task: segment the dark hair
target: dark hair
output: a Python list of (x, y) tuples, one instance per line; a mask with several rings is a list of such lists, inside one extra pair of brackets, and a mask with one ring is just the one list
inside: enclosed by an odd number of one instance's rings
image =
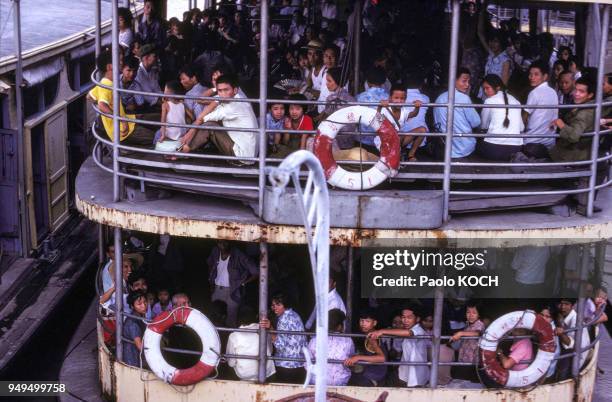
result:
[(195, 76), (197, 78), (198, 78), (193, 65), (191, 64), (185, 64), (179, 71), (179, 77), (181, 74), (185, 74), (187, 77), (191, 78)]
[(117, 11), (118, 13), (118, 17), (124, 19), (125, 23), (128, 27), (131, 27), (132, 21), (132, 14), (130, 10), (128, 8), (124, 7), (118, 7)]
[[(287, 96), (287, 99), (293, 101), (307, 101), (307, 98), (302, 94), (298, 93)], [(287, 109), (292, 105), (299, 106), (302, 108), (304, 113), (306, 112), (307, 108), (307, 106), (303, 104), (293, 104), (293, 103), (287, 105)]]
[(392, 95), (394, 91), (400, 91), (407, 92), (407, 90), (404, 84), (398, 83), (394, 83), (391, 87), (389, 93), (390, 97)]
[(461, 66), (461, 67), (458, 68), (456, 72), (456, 78), (459, 78), (461, 75), (466, 74), (471, 76), (471, 74), (470, 70), (466, 67)]
[(133, 308), (136, 301), (141, 298), (147, 299), (146, 297), (146, 293), (142, 291), (137, 291), (133, 292), (130, 292), (127, 297), (127, 303), (129, 306)]
[(172, 94), (177, 95), (185, 95), (185, 90), (181, 84), (177, 81), (174, 80), (166, 82), (165, 86), (170, 90)]
[(564, 50), (566, 50), (568, 51), (570, 56), (574, 55), (573, 54), (573, 52), (571, 48), (567, 46), (560, 46), (557, 52), (557, 54), (561, 54)]
[(144, 279), (146, 283), (146, 277), (137, 271), (133, 271), (128, 277), (128, 281), (127, 279), (128, 285), (130, 287), (132, 287), (133, 284), (138, 281), (142, 279)]
[(420, 89), (422, 86), (424, 82), (424, 78), (422, 73), (415, 71), (411, 72), (404, 77), (403, 81), (402, 81), (404, 86), (408, 89)]
[(112, 52), (110, 48), (106, 48), (101, 51), (96, 60), (96, 65), (101, 74), (105, 73), (108, 65), (113, 63), (112, 62)]
[(399, 315), (401, 316), (403, 311), (405, 310), (409, 310), (413, 312), (413, 313), (416, 317), (421, 318), (422, 316), (421, 310), (420, 307), (414, 304), (405, 304), (407, 305), (401, 307), (399, 312), (400, 314)]
[[(509, 104), (507, 92), (504, 84), (502, 80), (498, 75), (492, 74), (488, 74), (483, 78), (483, 82), (486, 82), (494, 88), (499, 88), (503, 93), (504, 100), (505, 106)], [(503, 124), (504, 127), (507, 128), (510, 122), (509, 119), (509, 108), (506, 108), (505, 118)]]
[(359, 314), (358, 318), (361, 319), (369, 319), (378, 320), (378, 316), (375, 310), (371, 308), (365, 308), (360, 311)]
[(331, 309), (328, 313), (328, 327), (329, 331), (335, 331), (339, 326), (343, 326), (346, 316), (345, 314), (342, 310), (338, 309)]
[(557, 65), (561, 65), (563, 67), (563, 71), (570, 69), (569, 68), (569, 64), (567, 60), (557, 59), (553, 64), (553, 70)]
[(582, 84), (580, 85), (585, 85), (587, 88), (587, 93), (594, 94), (595, 92), (596, 86), (594, 82), (590, 79), (586, 77), (580, 77), (582, 78), (578, 78), (575, 82), (575, 85)]
[(238, 88), (239, 86), (238, 77), (232, 73), (226, 73), (228, 74), (224, 74), (217, 78), (216, 83), (217, 85), (222, 83), (230, 85), (233, 88)]
[(468, 300), (465, 305), (466, 311), (468, 307), (469, 308), (475, 308), (478, 312), (479, 315), (481, 315), (481, 306), (479, 302), (475, 300)]
[(129, 55), (124, 57), (123, 64), (124, 67), (129, 67), (130, 69), (137, 70), (139, 67), (139, 61), (136, 57)]
[(344, 84), (344, 82), (342, 82), (342, 69), (339, 67), (333, 67), (327, 70), (327, 74), (331, 76), (338, 86), (342, 87)]
[(503, 50), (507, 44), (507, 37), (503, 31), (496, 29), (490, 32), (488, 36), (488, 41), (497, 40), (499, 41), (502, 49)]
[(374, 85), (382, 85), (384, 84), (386, 79), (386, 75), (383, 69), (379, 67), (372, 67), (367, 71), (366, 76), (366, 80), (369, 84)]
[(563, 70), (559, 75), (560, 78), (563, 75), (569, 74), (573, 76), (575, 74), (570, 71), (566, 69), (567, 70)]
[(293, 306), (288, 296), (283, 293), (279, 292), (272, 296), (271, 300), (283, 305), (285, 308), (289, 308)]
[(567, 61), (568, 61), (568, 66), (571, 66), (572, 63), (574, 63), (579, 71), (582, 67), (582, 66), (577, 57), (572, 55), (572, 56), (569, 57)]
[(612, 85), (612, 72), (605, 74), (605, 78), (608, 84), (611, 85)]
[(544, 75), (548, 75), (549, 73), (549, 66), (547, 62), (542, 60), (537, 60), (530, 65), (529, 70), (535, 68), (539, 69), (543, 76)]
[(328, 50), (332, 50), (334, 53), (336, 57), (338, 57), (340, 53), (340, 50), (338, 46), (334, 44), (330, 44), (326, 46), (325, 45), (324, 51)]

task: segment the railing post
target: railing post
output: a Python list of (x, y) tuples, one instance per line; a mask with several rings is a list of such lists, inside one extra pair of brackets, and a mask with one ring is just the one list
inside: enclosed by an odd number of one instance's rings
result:
[(447, 123), (445, 140), (444, 161), (443, 194), (443, 219), (446, 223), (449, 219), (449, 208), (450, 188), (451, 182), (450, 178), (451, 170), (451, 154), (454, 119), (455, 89), (455, 84), (457, 65), (457, 60), (458, 50), (460, 5), (458, 0), (452, 0), (451, 46), (448, 73), (448, 93), (447, 116)]
[(576, 306), (576, 331), (574, 335), (575, 342), (574, 345), (574, 356), (572, 362), (572, 375), (577, 382), (579, 379), (580, 367), (580, 363), (582, 352), (582, 342), (585, 300), (585, 289), (586, 275), (588, 271), (588, 265), (590, 258), (590, 244), (582, 245), (582, 258), (579, 273), (579, 289), (578, 300)]
[(21, 231), (20, 230), (21, 250), (21, 256), (28, 256), (30, 249), (30, 232), (28, 206), (26, 192), (26, 170), (25, 166), (24, 121), (23, 84), (22, 55), (20, 4), (20, 0), (13, 0), (13, 5), (14, 9), (13, 16), (13, 24), (16, 62), (15, 67), (15, 104), (16, 106), (17, 156), (19, 191), (19, 212)]
[(104, 224), (100, 223), (98, 225), (98, 265), (100, 265), (104, 263), (106, 257), (105, 253), (106, 251), (105, 232), (105, 228)]
[(101, 52), (101, 0), (95, 0), (95, 53), (96, 59)]
[(609, 20), (610, 16), (609, 5), (604, 5), (601, 37), (599, 53), (599, 58), (597, 76), (596, 105), (595, 111), (594, 132), (591, 149), (591, 155), (592, 161), (591, 170), (591, 174), (589, 178), (589, 187), (587, 205), (587, 217), (593, 216), (597, 172), (600, 132), (600, 121), (602, 113), (603, 89), (603, 84), (605, 63), (605, 59), (608, 41)]
[(346, 321), (346, 330), (350, 332), (352, 329), (353, 322), (352, 318), (353, 314), (353, 304), (354, 270), (353, 264), (354, 262), (354, 251), (352, 246), (348, 246), (347, 267), (346, 295)]
[[(260, 242), (260, 258), (259, 281), (259, 319), (267, 318), (268, 304), (268, 244), (265, 242)], [(258, 383), (264, 383), (266, 379), (267, 369), (267, 331), (265, 328), (259, 327), (259, 356), (258, 379)]]
[(122, 267), (123, 257), (121, 233), (121, 228), (115, 226), (114, 231), (115, 260), (114, 258), (115, 268), (115, 286), (116, 326), (116, 357), (118, 361), (123, 361), (122, 350), (123, 315), (123, 286)]
[(430, 374), (430, 387), (435, 389), (437, 387), (438, 377), (439, 356), (441, 339), (442, 316), (444, 296), (444, 287), (438, 286), (435, 290), (434, 313), (432, 347), (431, 354), (432, 358), (432, 362)]
[(121, 132), (119, 119), (120, 103), (120, 95), (118, 90), (120, 63), (118, 32), (118, 0), (112, 0), (111, 6), (112, 8), (112, 66), (113, 86), (112, 95), (113, 105), (112, 109), (113, 119), (113, 201), (117, 202), (121, 200), (120, 187), (120, 178), (118, 174), (119, 170), (119, 148)]
[(258, 196), (259, 208), (258, 207), (259, 217), (263, 217), (264, 205), (264, 194), (266, 181), (265, 170), (265, 162), (268, 139), (267, 141), (266, 124), (267, 102), (268, 74), (268, 37), (269, 13), (268, 0), (261, 0), (261, 25), (260, 30), (261, 34), (260, 41), (260, 75), (259, 98), (259, 192)]
[(355, 0), (354, 5), (355, 9), (354, 34), (353, 42), (354, 46), (353, 52), (354, 56), (354, 66), (353, 89), (355, 97), (359, 93), (360, 79), (360, 57), (361, 35), (361, 21), (362, 23), (361, 14), (361, 6), (362, 0)]

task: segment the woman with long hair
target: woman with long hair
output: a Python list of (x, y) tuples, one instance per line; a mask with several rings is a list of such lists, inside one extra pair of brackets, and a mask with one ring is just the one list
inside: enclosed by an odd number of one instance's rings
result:
[(505, 135), (518, 135), (523, 131), (524, 125), (521, 116), (521, 108), (508, 108), (507, 105), (520, 105), (519, 101), (507, 92), (506, 88), (499, 76), (493, 74), (489, 74), (484, 77), (482, 87), (484, 93), (486, 97), (484, 105), (499, 105), (503, 107), (487, 107), (483, 108), (481, 116), (481, 128), (487, 130), (487, 134), (491, 134), (491, 137), (487, 136), (483, 141), (478, 143), (477, 149), (480, 155), (488, 159), (503, 161), (509, 161), (512, 155), (521, 150), (523, 143), (523, 138), (507, 137)]

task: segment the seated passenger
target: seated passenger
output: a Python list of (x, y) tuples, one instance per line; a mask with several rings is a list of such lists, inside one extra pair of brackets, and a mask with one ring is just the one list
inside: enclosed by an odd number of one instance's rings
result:
[(592, 296), (587, 299), (585, 304), (584, 319), (584, 323), (590, 323), (594, 320), (594, 324), (604, 323), (608, 321), (608, 317), (605, 311), (607, 304), (608, 295), (606, 287), (600, 286), (595, 288), (592, 292)]
[[(354, 344), (350, 337), (334, 336), (333, 333), (343, 333), (344, 323), (346, 318), (345, 313), (338, 309), (333, 309), (328, 311), (328, 327), (329, 331), (328, 340), (328, 354), (322, 358), (344, 361), (355, 352)], [(344, 386), (348, 384), (351, 377), (351, 370), (342, 364), (336, 363), (328, 363), (327, 368), (327, 377), (326, 381), (328, 386)], [(313, 359), (321, 358), (316, 353), (316, 336), (309, 341), (308, 349)], [(310, 379), (310, 384), (315, 384), (316, 378), (313, 372)]]
[[(373, 331), (369, 334), (369, 338), (376, 340), (385, 335), (406, 337), (402, 343), (402, 362), (427, 362), (427, 340), (413, 337), (418, 336), (425, 335), (425, 332), (419, 323), (420, 319), (418, 311), (415, 307), (404, 307), (401, 312), (403, 329), (385, 329)], [(429, 366), (401, 365), (397, 371), (401, 386), (414, 387), (426, 385), (429, 380), (430, 370)]]
[[(237, 332), (230, 333), (227, 342), (226, 353), (236, 355), (259, 356), (259, 334), (254, 332)], [(234, 369), (236, 375), (240, 380), (257, 381), (258, 377), (258, 370), (259, 362), (255, 359), (243, 359), (231, 357), (227, 359), (227, 364)], [(256, 321), (256, 316), (252, 310), (248, 307), (241, 310), (238, 318), (239, 324), (241, 329), (259, 329), (259, 325)], [(274, 360), (267, 360), (266, 365), (266, 377), (270, 377), (276, 373)], [(267, 356), (271, 356), (272, 350), (272, 345), (268, 338), (267, 352)]]
[[(487, 130), (487, 134), (491, 134), (518, 135), (522, 133), (524, 126), (521, 115), (521, 109), (499, 108), (483, 108), (481, 114), (481, 129)], [(477, 149), (480, 155), (490, 160), (509, 161), (512, 155), (522, 150), (523, 138), (507, 138), (495, 136), (487, 137), (477, 144)], [(485, 105), (520, 105), (519, 101), (507, 92), (502, 80), (496, 75), (490, 74), (484, 77), (482, 86), (485, 97), (486, 95)]]
[(173, 310), (173, 305), (170, 299), (170, 295), (168, 290), (163, 288), (158, 290), (157, 295), (158, 302), (153, 305), (152, 312), (153, 317), (157, 316), (163, 312)]
[[(182, 144), (180, 140), (187, 133), (187, 128), (173, 126), (178, 124), (185, 125), (188, 117), (189, 121), (194, 119), (189, 109), (186, 109), (183, 99), (175, 98), (164, 98), (162, 105), (161, 122), (169, 124), (171, 126), (162, 126), (158, 131), (154, 140), (155, 146), (157, 150), (175, 151), (179, 150)], [(185, 95), (184, 88), (180, 85), (178, 81), (170, 81), (165, 84), (164, 95)], [(166, 140), (168, 144), (162, 145)], [(170, 158), (176, 159), (174, 156)]]
[[(301, 317), (291, 307), (286, 296), (280, 293), (272, 297), (271, 308), (276, 317), (277, 323), (275, 328), (279, 331), (304, 331), (304, 327)], [(278, 334), (270, 334), (274, 347), (274, 356), (280, 358), (285, 357), (295, 359), (303, 358), (302, 349), (306, 344), (306, 336), (302, 335)], [(275, 360), (278, 382), (287, 383), (300, 384), (304, 382), (305, 376), (304, 362), (299, 361), (281, 360)], [(272, 325), (269, 319), (264, 317), (260, 319), (260, 327), (267, 329), (273, 329)]]
[(154, 0), (146, 0), (144, 3), (143, 14), (138, 24), (137, 32), (143, 43), (144, 44), (152, 44), (155, 48), (161, 49), (165, 40), (163, 27), (161, 22), (155, 15), (154, 4)]
[(119, 7), (117, 11), (118, 11), (119, 45), (125, 50), (129, 50), (131, 46), (134, 39), (134, 34), (132, 28), (132, 16), (131, 12), (129, 8), (123, 7)]
[[(356, 386), (383, 386), (387, 373), (387, 366), (381, 365), (371, 365), (359, 366), (359, 362), (378, 363), (384, 363), (387, 358), (387, 353), (384, 345), (378, 341), (371, 338), (366, 338), (364, 342), (359, 338), (357, 339), (358, 345), (364, 345), (357, 348), (358, 354), (352, 356), (345, 360), (344, 364), (348, 367), (352, 368), (353, 372), (350, 380), (350, 384)], [(376, 330), (377, 322), (378, 324), (376, 313), (370, 309), (360, 311), (359, 320), (359, 324), (361, 332), (366, 335)]]
[[(128, 292), (141, 292), (146, 296), (148, 286), (146, 278), (140, 273), (139, 274), (137, 271), (130, 274), (127, 281), (128, 287)], [(145, 318), (149, 320), (153, 319), (153, 315), (151, 310), (152, 306), (147, 304), (147, 309), (145, 314)], [(132, 313), (129, 303), (124, 303), (124, 311), (127, 313)]]
[[(134, 80), (136, 72), (139, 67), (139, 60), (132, 56), (125, 56), (124, 59), (123, 66), (120, 77), (120, 89), (136, 90), (138, 89), (135, 85)], [(121, 97), (121, 101), (125, 108), (129, 112), (135, 112), (137, 108), (137, 102), (136, 104), (135, 94), (131, 93), (121, 92), (120, 97)]]
[(528, 96), (527, 105), (522, 114), (524, 122), (526, 126), (523, 151), (527, 156), (531, 156), (537, 158), (544, 158), (548, 156), (547, 150), (553, 146), (555, 142), (555, 138), (550, 137), (546, 138), (536, 137), (536, 135), (554, 135), (555, 131), (551, 126), (551, 122), (558, 118), (558, 109), (554, 107), (549, 109), (540, 109), (530, 108), (531, 105), (558, 105), (558, 97), (555, 91), (548, 84), (548, 63), (536, 60), (529, 68), (529, 81), (532, 89)]
[[(159, 82), (158, 60), (155, 46), (151, 44), (144, 44), (140, 50), (140, 64), (134, 81), (138, 90), (145, 92), (149, 92), (161, 94), (162, 92)], [(139, 108), (144, 111), (158, 111), (161, 104), (161, 97), (153, 95), (135, 95), (136, 102)]]
[[(357, 102), (369, 102), (378, 103), (389, 98), (389, 94), (385, 88), (384, 90), (384, 85), (386, 78), (383, 68), (373, 67), (366, 73), (366, 82), (368, 86), (367, 90), (357, 95)], [(360, 130), (362, 133), (358, 138), (358, 140), (367, 151), (378, 155), (379, 152), (375, 145), (375, 139), (374, 130), (365, 123), (360, 123)], [(376, 106), (371, 106), (371, 108), (376, 108)]]
[[(268, 112), (266, 115), (266, 129), (271, 130), (280, 130), (284, 129), (285, 119), (285, 105), (281, 103), (275, 103), (273, 104), (268, 104)], [(268, 133), (268, 137), (269, 153), (272, 154), (277, 152), (282, 139), (283, 135), (282, 133), (276, 133), (272, 132)]]
[[(474, 152), (476, 145), (476, 139), (473, 137), (462, 137), (461, 134), (471, 134), (474, 128), (479, 127), (481, 123), (480, 117), (475, 109), (471, 107), (456, 107), (454, 111), (453, 136), (451, 146), (451, 158), (461, 158), (469, 156)], [(472, 103), (469, 94), (471, 72), (467, 69), (461, 66), (457, 71), (455, 86), (455, 103)], [(442, 133), (447, 133), (447, 107), (434, 107), (434, 119), (436, 126), (436, 131)], [(441, 160), (444, 159), (444, 141), (439, 136), (433, 147), (434, 158)], [(444, 104), (448, 102), (448, 90), (437, 97), (435, 103), (440, 104)]]
[[(121, 121), (119, 124), (120, 134), (119, 139), (123, 144), (132, 145), (150, 145), (154, 135), (154, 131), (142, 125), (136, 125), (132, 122)], [(109, 115), (113, 113), (113, 95), (111, 89), (95, 86), (88, 94), (88, 99), (95, 103), (100, 111)], [(103, 76), (100, 82), (102, 85), (113, 86), (112, 77), (112, 54), (110, 48), (101, 52), (96, 61), (97, 67)], [(101, 116), (102, 126), (108, 138), (113, 142), (113, 120), (111, 117)], [(119, 110), (119, 116), (134, 119), (134, 115), (126, 114), (122, 103), (120, 101)]]
[[(283, 128), (287, 130), (300, 130), (298, 131), (314, 130), (314, 126), (312, 118), (306, 114), (306, 106), (301, 104), (289, 104), (285, 106), (288, 110), (288, 115), (285, 119)], [(311, 144), (314, 139), (308, 138), (314, 136), (311, 134), (282, 133), (280, 142), (276, 147), (277, 151), (271, 156), (279, 158), (283, 158), (296, 150), (307, 149), (307, 143)], [(301, 94), (293, 94), (287, 99), (294, 101), (307, 101), (306, 97)], [(312, 144), (310, 148), (312, 149)]]
[[(405, 83), (407, 90), (406, 103), (416, 103), (417, 100), (423, 103), (430, 103), (430, 98), (421, 92), (421, 87), (423, 84), (423, 77), (419, 74), (410, 74)], [(421, 106), (416, 116), (406, 121), (401, 128), (401, 132), (420, 133), (425, 133), (429, 131), (426, 121), (426, 115), (429, 107)], [(402, 136), (402, 148), (408, 149), (407, 160), (413, 162), (417, 161), (416, 154), (418, 150), (426, 146), (428, 138), (416, 135)]]
[[(479, 307), (472, 302), (466, 304), (466, 327), (462, 330), (456, 332), (449, 340), (455, 342), (461, 341), (457, 362), (478, 364), (478, 339), (461, 339), (464, 337), (480, 337), (484, 331), (485, 327), (483, 322), (480, 319)], [(468, 380), (472, 382), (478, 382), (475, 366), (454, 366), (452, 369), (452, 377), (458, 379)]]
[[(205, 109), (196, 119), (193, 124), (200, 125), (210, 122), (233, 128), (248, 128), (255, 129), (259, 126), (251, 105), (247, 102), (232, 102), (228, 99), (239, 98), (237, 77), (230, 75), (223, 75), (216, 80), (219, 102), (213, 102), (214, 109)], [(256, 132), (236, 131), (223, 131), (202, 129), (198, 130), (191, 128), (181, 139), (184, 145), (183, 152), (190, 152), (197, 149), (210, 141), (215, 145), (220, 153), (224, 155), (242, 157), (255, 157), (257, 153), (257, 136)], [(252, 161), (245, 161), (237, 164), (252, 164)]]
[[(529, 361), (533, 359), (533, 346), (530, 338), (522, 338), (520, 339), (515, 339), (510, 349), (510, 354), (506, 357), (502, 351), (497, 352), (499, 360), (503, 368), (514, 371), (518, 371), (523, 370), (528, 367), (530, 363), (521, 363), (525, 361)], [(524, 336), (529, 335), (529, 331), (523, 328), (516, 328), (510, 332), (512, 336)]]
[[(584, 136), (584, 133), (594, 131), (594, 115), (595, 109), (591, 108), (580, 108), (570, 110), (563, 119), (556, 119), (551, 122), (551, 127), (559, 129), (559, 137), (554, 145), (549, 151), (551, 159), (558, 162), (586, 160), (590, 158), (592, 140), (592, 136)], [(588, 103), (593, 103), (593, 99), (595, 95), (595, 85), (586, 78), (580, 78), (575, 82), (574, 100), (577, 105)]]
[[(207, 91), (206, 87), (200, 83), (197, 75), (194, 70), (194, 66), (188, 65), (182, 68), (179, 73), (179, 80), (186, 92), (185, 94), (189, 96), (204, 96), (203, 94)], [(199, 115), (202, 111), (204, 107), (203, 104), (206, 101), (199, 101), (196, 99), (185, 99), (184, 103), (187, 110), (190, 110), (194, 117)]]
[[(402, 84), (393, 84), (390, 91), (390, 96), (388, 100), (383, 100), (379, 103), (383, 109), (382, 113), (389, 118), (390, 122), (394, 124), (397, 130), (400, 131), (406, 126), (408, 122), (419, 114), (421, 105), (421, 100), (414, 100), (414, 107), (403, 106), (393, 106), (389, 107), (389, 103), (406, 103), (407, 97), (407, 91)], [(412, 144), (414, 137), (410, 136), (408, 137), (401, 137), (401, 148)], [(417, 137), (414, 149), (418, 149), (424, 137)], [(374, 139), (377, 148), (380, 148), (380, 140), (378, 136)], [(413, 153), (412, 161), (416, 161), (416, 158)]]
[(123, 362), (128, 365), (136, 367), (141, 367), (145, 368), (147, 365), (144, 357), (143, 346), (143, 338), (146, 327), (144, 320), (148, 309), (148, 305), (145, 293), (141, 292), (131, 292), (127, 298), (127, 303), (132, 313), (139, 318), (129, 317), (126, 318), (123, 325), (123, 338), (122, 342), (123, 354)]
[[(332, 44), (333, 45), (326, 46), (323, 55), (323, 61), (325, 69), (326, 69), (324, 79), (320, 86), (320, 91), (317, 101), (326, 101), (331, 93), (327, 84), (327, 77), (329, 70), (336, 67), (338, 56), (339, 51), (338, 47)], [(325, 109), (326, 105), (325, 104), (317, 105), (317, 112), (322, 113)]]
[[(560, 73), (558, 83), (558, 87), (557, 91), (560, 105), (569, 105), (574, 104), (574, 96), (575, 82), (573, 73), (567, 70), (565, 70)], [(564, 108), (559, 110), (559, 117), (564, 118), (567, 113), (571, 111), (571, 109)]]

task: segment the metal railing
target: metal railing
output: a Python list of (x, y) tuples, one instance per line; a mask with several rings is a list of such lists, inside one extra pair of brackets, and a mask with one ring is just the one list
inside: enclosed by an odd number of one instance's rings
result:
[[(603, 72), (609, 22), (609, 6), (604, 6), (597, 86), (595, 103), (576, 105), (548, 105), (528, 106), (534, 109), (558, 109), (595, 108), (594, 130), (583, 134), (584, 137), (592, 137), (590, 159), (568, 162), (526, 162), (520, 163), (455, 161), (451, 159), (452, 143), (453, 138), (559, 138), (556, 134), (523, 135), (518, 133), (512, 135), (471, 133), (461, 134), (454, 132), (454, 112), (457, 107), (523, 109), (524, 105), (492, 105), (455, 103), (454, 73), (457, 67), (459, 4), (454, 0), (451, 36), (451, 52), (448, 82), (449, 94), (447, 103), (426, 103), (423, 107), (447, 107), (447, 127), (444, 133), (429, 132), (423, 133), (399, 132), (399, 136), (414, 136), (445, 139), (444, 160), (438, 161), (400, 162), (400, 170), (394, 181), (421, 179), (441, 180), (444, 197), (443, 209), (444, 221), (449, 220), (449, 199), (451, 195), (495, 195), (499, 196), (587, 194), (586, 212), (589, 217), (593, 215), (595, 192), (612, 184), (610, 177), (597, 185), (597, 164), (608, 163), (612, 158), (610, 152), (600, 156), (600, 137), (611, 133), (612, 129), (601, 130), (599, 123), (603, 106), (612, 107), (612, 102), (603, 102)], [(100, 167), (113, 174), (113, 192), (115, 201), (120, 201), (119, 177), (167, 185), (186, 185), (209, 188), (258, 191), (258, 215), (262, 217), (266, 167), (278, 164), (281, 159), (267, 157), (266, 150), (269, 134), (277, 133), (295, 135), (316, 134), (315, 130), (307, 131), (265, 128), (265, 117), (268, 105), (277, 103), (311, 105), (326, 105), (325, 101), (295, 101), (280, 99), (267, 99), (267, 56), (265, 51), (260, 61), (260, 98), (234, 98), (228, 101), (255, 103), (259, 105), (259, 127), (242, 128), (172, 124), (118, 116), (118, 108), (113, 108), (113, 114), (103, 113), (96, 108), (98, 115), (113, 119), (114, 132), (118, 133), (120, 121), (159, 127), (166, 126), (217, 131), (249, 132), (258, 134), (258, 156), (248, 157), (238, 157), (189, 153), (189, 159), (209, 161), (240, 161), (253, 163), (252, 167), (230, 167), (155, 160), (147, 160), (145, 155), (167, 155), (180, 157), (187, 155), (180, 152), (165, 152), (120, 144), (118, 135), (113, 142), (94, 128), (93, 133), (98, 143), (95, 149), (100, 150), (101, 144), (112, 148), (112, 167), (104, 164), (100, 157), (102, 153), (94, 152), (94, 160)], [(456, 180), (552, 180), (575, 179), (588, 176), (588, 185), (577, 189), (573, 183), (566, 183), (551, 190), (533, 191), (451, 190), (451, 183)], [(178, 169), (192, 173), (212, 173), (222, 175), (241, 175), (259, 177), (257, 185), (246, 185), (207, 183), (192, 180), (187, 174), (175, 179), (163, 179), (128, 173), (126, 166), (134, 168), (151, 168)], [(168, 95), (117, 88), (100, 83), (93, 72), (92, 81), (102, 87), (112, 90), (114, 103), (119, 104), (119, 93), (127, 93), (214, 102), (219, 98), (181, 95)], [(551, 171), (503, 172), (456, 172), (457, 168), (490, 168), (551, 168)], [(359, 165), (361, 172), (376, 163), (368, 161), (340, 160), (339, 164)], [(118, 82), (119, 76), (117, 67), (118, 49), (113, 47), (113, 82)], [(266, 1), (262, 5), (261, 23), (263, 28), (269, 24)], [(357, 105), (375, 107), (380, 105), (375, 103), (361, 102), (345, 102), (342, 106)], [(342, 131), (345, 135), (370, 136), (375, 134), (359, 131)], [(267, 45), (267, 30), (262, 28), (261, 45)], [(122, 151), (136, 153), (142, 157), (130, 157), (122, 155)], [(428, 167), (427, 171), (411, 171), (410, 167)], [(413, 106), (413, 104), (405, 103), (390, 106)], [(113, 43), (117, 43), (117, 30), (113, 35)]]

